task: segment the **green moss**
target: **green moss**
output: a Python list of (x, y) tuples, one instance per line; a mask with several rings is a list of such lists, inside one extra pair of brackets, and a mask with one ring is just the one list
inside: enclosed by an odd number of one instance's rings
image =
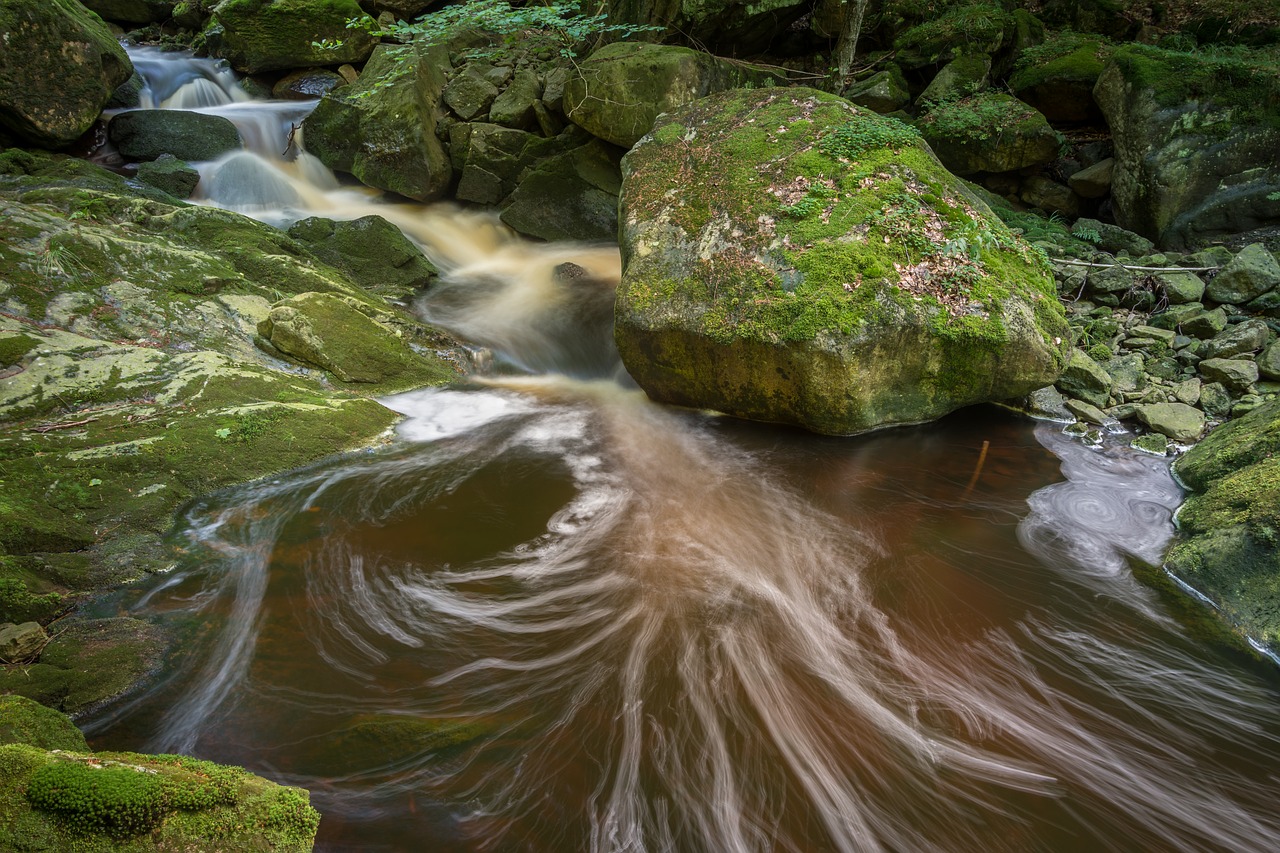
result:
[(1014, 20), (1012, 15), (999, 6), (987, 2), (949, 8), (941, 14), (905, 31), (895, 39), (894, 46), (897, 51), (911, 52), (931, 61), (955, 54), (970, 52), (992, 52), (1000, 46), (1005, 34), (1013, 28)]
[(37, 346), (35, 339), (23, 334), (0, 337), (0, 368), (8, 367), (17, 363), (25, 355)]
[(1115, 48), (1109, 41), (1098, 37), (1065, 31), (1055, 33), (1042, 44), (1027, 48), (1020, 53), (1009, 81), (1010, 88), (1019, 91), (1032, 88), (1049, 80), (1073, 81), (1086, 83), (1096, 81)]
[(994, 92), (984, 92), (955, 101), (939, 103), (916, 123), (927, 136), (963, 142), (980, 142), (1023, 127), (1028, 123), (1040, 124), (1044, 122), (1043, 116), (1033, 108), (1007, 95)]
[(0, 744), (20, 743), (44, 749), (57, 749), (77, 751), (86, 751), (88, 747), (83, 734), (65, 715), (29, 699), (14, 695), (2, 695), (0, 699)]
[(1280, 58), (1273, 52), (1240, 49), (1196, 52), (1173, 51), (1147, 45), (1129, 44), (1116, 50), (1111, 59), (1121, 68), (1125, 80), (1137, 87), (1151, 90), (1161, 106), (1178, 106), (1190, 100), (1204, 100), (1222, 108), (1237, 110), (1236, 120), (1257, 123), (1273, 128), (1280, 127)]
[(32, 775), (27, 788), (28, 799), (35, 808), (56, 816), (67, 826), (77, 833), (103, 832), (117, 837), (143, 834), (150, 831), (164, 815), (164, 788), (160, 780), (145, 772), (123, 767), (100, 767), (78, 762), (58, 762), (40, 768)]

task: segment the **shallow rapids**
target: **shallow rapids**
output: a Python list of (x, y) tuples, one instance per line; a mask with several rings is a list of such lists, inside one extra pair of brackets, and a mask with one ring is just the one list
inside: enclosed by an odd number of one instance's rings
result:
[[(1135, 455), (1113, 436), (1099, 449), (991, 409), (962, 412), (936, 424), (840, 440), (654, 405), (630, 385), (612, 350), (608, 323), (618, 264), (616, 249), (523, 244), (486, 219), (443, 208), (377, 207), (427, 249), (443, 273), (415, 310), (493, 353), (494, 370), (454, 387), (411, 392), (384, 401), (406, 417), (384, 447), (208, 497), (190, 508), (174, 534), (186, 554), (174, 571), (122, 596), (112, 605), (165, 622), (183, 637), (182, 653), (148, 692), (100, 713), (88, 726), (96, 747), (191, 752), (308, 788), (322, 815), (320, 851), (1265, 850), (1278, 846), (1280, 696), (1273, 672), (1193, 637), (1130, 572), (1132, 561), (1159, 562), (1180, 496), (1163, 461)], [(308, 182), (292, 203), (316, 212), (369, 210), (358, 193)], [(267, 198), (254, 202), (271, 217), (289, 207)]]

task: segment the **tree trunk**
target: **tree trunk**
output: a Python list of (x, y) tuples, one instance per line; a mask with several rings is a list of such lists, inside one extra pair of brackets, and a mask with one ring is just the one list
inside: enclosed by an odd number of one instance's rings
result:
[(852, 66), (863, 22), (868, 0), (845, 0), (845, 14), (836, 49), (836, 63), (842, 87)]

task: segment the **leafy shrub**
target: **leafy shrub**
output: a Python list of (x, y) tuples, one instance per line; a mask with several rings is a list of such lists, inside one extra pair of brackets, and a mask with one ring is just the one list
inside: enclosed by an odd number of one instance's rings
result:
[(984, 92), (954, 101), (943, 102), (920, 119), (919, 125), (928, 128), (939, 136), (956, 140), (974, 142), (988, 139), (1013, 129), (1023, 122), (1036, 119), (1039, 114), (1033, 108), (1008, 95), (991, 92)]

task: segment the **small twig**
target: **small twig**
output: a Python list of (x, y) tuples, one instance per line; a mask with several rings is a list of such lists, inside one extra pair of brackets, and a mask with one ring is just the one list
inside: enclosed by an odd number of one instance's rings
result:
[(984, 440), (976, 466), (965, 490), (961, 497), (962, 500), (967, 499), (974, 488), (978, 480), (986, 459), (990, 442), (986, 440)]
[(1098, 263), (1064, 259), (1056, 259), (1051, 258), (1050, 263), (1097, 268), (1109, 268), (1118, 267), (1132, 271), (1165, 272), (1175, 272), (1180, 271), (1197, 272), (1219, 271), (1221, 267), (1157, 267), (1126, 265), (1118, 262), (1104, 263)]
[(83, 420), (59, 424), (48, 424), (33, 428), (33, 432), (45, 433), (57, 430), (66, 429), (84, 425), (98, 420), (98, 418), (88, 418)]

